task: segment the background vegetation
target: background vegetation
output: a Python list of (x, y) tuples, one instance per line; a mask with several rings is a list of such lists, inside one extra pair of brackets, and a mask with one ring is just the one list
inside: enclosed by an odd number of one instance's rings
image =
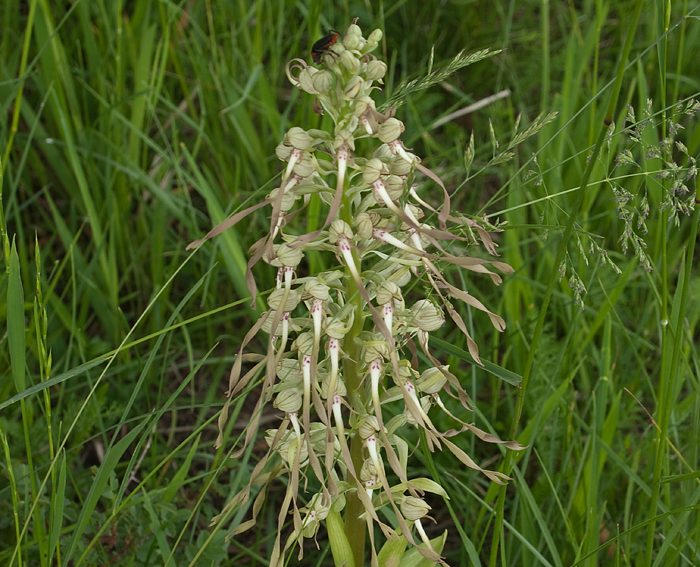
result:
[[(464, 308), (485, 357), (523, 378), (517, 387), (470, 363), (458, 334), (446, 329), (439, 345), (478, 402), (477, 425), (529, 445), (518, 458), (464, 435), (458, 442), (482, 463), (505, 469), (514, 480), (502, 491), (446, 455), (428, 455), (416, 438), (416, 475), (438, 476), (452, 497), (449, 503), (433, 498), (434, 534), (450, 529), (445, 554), (451, 565), (700, 565), (700, 357), (697, 350), (700, 288), (697, 268), (694, 160), (700, 148), (700, 132), (691, 100), (700, 90), (700, 10), (695, 2), (658, 0), (346, 2), (298, 1), (5, 0), (0, 7), (0, 227), (4, 247), (0, 277), (0, 378), (0, 562), (4, 565), (264, 565), (275, 534), (276, 504), (285, 487), (271, 493), (259, 529), (227, 542), (226, 532), (248, 516), (240, 509), (216, 528), (208, 523), (242, 484), (264, 447), (262, 438), (240, 459), (231, 461), (255, 398), (255, 390), (237, 399), (222, 450), (211, 448), (233, 354), (253, 316), (243, 279), (247, 248), (266, 227), (262, 211), (190, 257), (184, 246), (229, 213), (272, 190), (280, 167), (273, 150), (288, 126), (323, 127), (309, 97), (291, 89), (283, 70), (290, 57), (308, 57), (310, 45), (330, 28), (344, 29), (355, 15), (366, 32), (377, 26), (387, 31), (382, 51), (391, 68), (381, 100), (406, 79), (419, 78), (465, 49), (500, 48), (501, 54), (457, 72), (441, 83), (407, 98), (397, 112), (407, 125), (407, 140), (455, 193), (453, 208), (504, 223), (499, 251), (517, 270), (501, 288), (481, 290), (488, 306), (505, 317), (509, 329), (501, 336)], [(510, 149), (515, 130), (525, 132), (539, 114), (557, 111), (557, 117), (535, 135)], [(452, 112), (508, 88), (509, 95), (473, 113), (444, 120)], [(307, 565), (332, 564), (323, 533), (319, 553), (305, 554)], [(256, 273), (262, 290), (271, 286), (273, 274), (261, 267)], [(475, 158), (467, 175), (464, 156), (473, 132)]]

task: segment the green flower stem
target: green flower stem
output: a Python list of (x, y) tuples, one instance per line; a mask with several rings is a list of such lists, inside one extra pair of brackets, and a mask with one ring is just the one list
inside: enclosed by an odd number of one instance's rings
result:
[[(366, 522), (359, 516), (366, 511), (356, 492), (352, 491), (347, 494), (344, 522), (346, 534), (352, 549), (355, 565), (364, 565), (364, 552), (366, 533)], [(350, 448), (354, 470), (360, 472), (363, 462), (363, 443), (357, 431), (352, 439)], [(356, 363), (345, 359), (343, 368), (354, 367), (350, 372), (345, 374), (348, 379), (346, 383), (349, 393), (353, 392), (359, 394), (361, 389), (359, 385), (359, 375), (356, 370)]]
[[(363, 301), (356, 283), (348, 270), (347, 271), (344, 296), (353, 304), (354, 317), (352, 327), (344, 339), (343, 344), (344, 355), (343, 360), (343, 374), (348, 394), (348, 399), (353, 407), (366, 404), (367, 394), (361, 386), (362, 378), (358, 368), (361, 354), (359, 344), (357, 340), (364, 327), (365, 315)], [(347, 496), (344, 521), (346, 534), (352, 550), (356, 566), (364, 565), (364, 553), (366, 534), (366, 522), (359, 516), (366, 511), (356, 492), (350, 491)], [(354, 469), (359, 475), (363, 462), (363, 443), (357, 431), (351, 441), (350, 450)], [(348, 224), (352, 223), (352, 216), (351, 205), (348, 199), (344, 196), (340, 215)], [(360, 258), (354, 254), (356, 264), (360, 270)]]

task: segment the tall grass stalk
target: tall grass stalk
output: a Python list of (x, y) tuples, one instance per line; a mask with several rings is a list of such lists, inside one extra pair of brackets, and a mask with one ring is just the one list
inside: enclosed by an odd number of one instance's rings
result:
[[(586, 198), (586, 191), (589, 181), (605, 139), (606, 129), (604, 123), (600, 124), (596, 142), (581, 180), (574, 207), (567, 219), (561, 239), (558, 244), (552, 272), (539, 310), (537, 321), (530, 343), (521, 386), (518, 392), (515, 409), (511, 423), (510, 437), (514, 439), (517, 435), (524, 407), (526, 394), (533, 370), (535, 358), (539, 346), (555, 284), (558, 278), (558, 271), (566, 253), (576, 220), (576, 212), (581, 210)], [(605, 116), (615, 116), (623, 79), (644, 1), (638, 0), (628, 26), (625, 43), (617, 63), (616, 78), (609, 97)], [(498, 552), (503, 533), (503, 527), (506, 491), (506, 486), (499, 488), (489, 563), (490, 567), (495, 567), (499, 558)], [(516, 461), (517, 453), (509, 451), (503, 465), (503, 471), (509, 471)]]

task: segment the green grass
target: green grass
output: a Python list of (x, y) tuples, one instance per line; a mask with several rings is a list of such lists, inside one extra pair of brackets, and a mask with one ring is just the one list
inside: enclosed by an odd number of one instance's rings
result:
[[(502, 257), (517, 269), (500, 287), (478, 289), (488, 306), (505, 317), (509, 328), (498, 336), (465, 307), (463, 313), (486, 358), (514, 374), (469, 365), (459, 333), (446, 329), (434, 346), (460, 375), (477, 404), (476, 425), (528, 445), (522, 454), (507, 454), (464, 434), (454, 440), (463, 448), (514, 479), (503, 490), (465, 468), (448, 454), (429, 454), (416, 436), (413, 474), (438, 478), (451, 496), (449, 503), (433, 498), (432, 538), (449, 529), (444, 551), (450, 565), (572, 565), (688, 566), (700, 564), (700, 283), (697, 248), (698, 211), (671, 219), (673, 184), (700, 152), (698, 117), (683, 115), (679, 102), (700, 97), (700, 12), (692, 2), (582, 0), (578, 2), (321, 2), (195, 2), (6, 0), (0, 7), (0, 186), (1, 200), (0, 346), (0, 565), (265, 565), (274, 541), (276, 515), (285, 487), (273, 484), (255, 530), (228, 540), (226, 535), (249, 516), (251, 504), (231, 511), (213, 527), (209, 523), (246, 482), (261, 453), (256, 443), (235, 460), (256, 398), (254, 384), (233, 401), (222, 449), (212, 449), (233, 355), (255, 315), (244, 282), (247, 249), (267, 227), (264, 209), (191, 256), (184, 247), (229, 213), (256, 202), (275, 186), (279, 165), (273, 150), (289, 126), (322, 127), (328, 124), (284, 77), (287, 59), (307, 56), (311, 43), (331, 28), (343, 29), (357, 15), (365, 32), (380, 26), (387, 32), (380, 50), (389, 65), (385, 96), (464, 50), (504, 50), (407, 99), (397, 113), (407, 124), (406, 141), (449, 185), (455, 209), (507, 223), (498, 238)], [(434, 128), (440, 118), (506, 88), (511, 96)], [(549, 111), (557, 118), (513, 148), (508, 148), (517, 122), (521, 133)], [(320, 552), (306, 553), (304, 565), (333, 564), (325, 533), (320, 532)], [(514, 151), (511, 159), (494, 164), (490, 123), (501, 150)], [(261, 291), (273, 285), (273, 272), (255, 268)], [(475, 152), (468, 177), (463, 165), (472, 130)], [(310, 206), (309, 228), (321, 225), (326, 211)], [(685, 149), (663, 145), (675, 129)], [(688, 187), (697, 196), (697, 178)]]

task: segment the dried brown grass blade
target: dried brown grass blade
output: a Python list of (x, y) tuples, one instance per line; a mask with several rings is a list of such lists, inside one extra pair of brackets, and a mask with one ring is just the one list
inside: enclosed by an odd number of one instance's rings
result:
[(189, 251), (198, 248), (208, 240), (217, 236), (232, 227), (244, 218), (253, 212), (265, 206), (271, 202), (268, 198), (260, 202), (234, 214), (213, 228), (202, 238), (194, 241), (187, 245), (186, 250)]

